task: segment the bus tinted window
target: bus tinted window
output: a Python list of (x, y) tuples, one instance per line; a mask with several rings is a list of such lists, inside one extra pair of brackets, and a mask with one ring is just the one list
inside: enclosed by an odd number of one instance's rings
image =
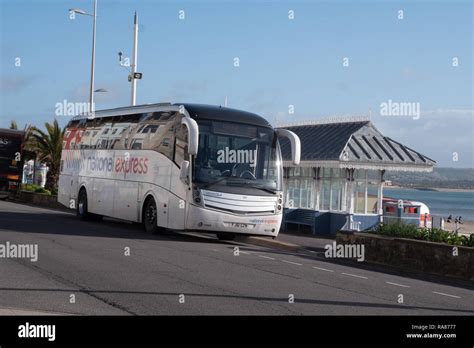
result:
[[(71, 149), (75, 148), (82, 149), (147, 150), (154, 150), (163, 154), (172, 160), (174, 159), (175, 139), (175, 131), (176, 125), (179, 125), (182, 115), (176, 112), (151, 112), (153, 113), (127, 115), (80, 120), (69, 123), (65, 138), (64, 149)], [(181, 137), (177, 144), (180, 148), (179, 165), (184, 155), (183, 150), (186, 145), (181, 133)]]

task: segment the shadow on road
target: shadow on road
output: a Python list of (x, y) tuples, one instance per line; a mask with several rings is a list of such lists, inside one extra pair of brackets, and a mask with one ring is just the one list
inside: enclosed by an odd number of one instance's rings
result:
[[(326, 305), (371, 308), (384, 308), (391, 309), (414, 310), (420, 310), (443, 311), (455, 313), (474, 314), (474, 310), (460, 309), (455, 309), (421, 306), (412, 306), (405, 304), (372, 303), (366, 302), (340, 301), (298, 298), (297, 302), (310, 305)], [(100, 294), (137, 295), (170, 296), (177, 297), (178, 293), (165, 292), (143, 291), (112, 290), (74, 289), (50, 289), (42, 288), (38, 289), (34, 288), (27, 289), (23, 288), (0, 288), (0, 291), (33, 292), (68, 292), (66, 293), (77, 292), (82, 293), (96, 297)], [(243, 296), (239, 295), (208, 294), (186, 293), (186, 298), (228, 298), (253, 301), (262, 301), (283, 303), (287, 303), (287, 299), (276, 297)], [(357, 308), (353, 311), (358, 314)]]
[(125, 238), (127, 239), (158, 240), (226, 244), (216, 239), (210, 238), (204, 238), (192, 235), (170, 231), (164, 231), (159, 234), (149, 234), (145, 232), (140, 224), (108, 219), (98, 222), (80, 221), (74, 214), (63, 212), (57, 212), (49, 211), (46, 213), (29, 211), (27, 212), (0, 212), (0, 235), (2, 230), (24, 233), (50, 234), (95, 237)]
[(0, 238), (2, 230), (23, 233), (95, 237), (118, 238), (142, 240), (154, 240), (216, 244), (227, 245), (229, 249), (238, 246), (243, 251), (257, 252), (261, 254), (267, 253), (271, 254), (292, 255), (305, 260), (315, 260), (340, 265), (404, 277), (446, 285), (454, 286), (470, 290), (474, 290), (474, 285), (470, 282), (466, 282), (418, 273), (412, 273), (389, 267), (356, 262), (346, 260), (330, 259), (303, 254), (297, 254), (274, 249), (263, 248), (241, 243), (225, 242), (214, 239), (212, 234), (207, 237), (179, 232), (169, 231), (154, 235), (145, 233), (140, 225), (116, 220), (105, 220), (101, 222), (92, 222), (80, 221), (74, 213), (50, 210), (29, 210), (22, 212), (0, 211)]

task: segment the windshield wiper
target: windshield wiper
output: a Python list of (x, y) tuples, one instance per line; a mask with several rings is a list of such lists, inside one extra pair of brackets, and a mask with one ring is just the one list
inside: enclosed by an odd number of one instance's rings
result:
[(276, 192), (278, 191), (274, 190), (261, 186), (257, 185), (251, 185), (248, 187), (259, 189), (266, 192), (274, 194), (278, 193)]
[(213, 185), (217, 184), (226, 180), (230, 178), (236, 178), (232, 176), (228, 176), (230, 177), (223, 177), (214, 181), (208, 183), (202, 186), (202, 188), (207, 188)]

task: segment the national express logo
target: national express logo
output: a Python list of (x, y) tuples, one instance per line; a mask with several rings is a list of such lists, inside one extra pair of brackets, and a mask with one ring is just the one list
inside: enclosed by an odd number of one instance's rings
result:
[(125, 178), (130, 174), (147, 174), (148, 170), (149, 158), (139, 156), (135, 157), (128, 154), (122, 157), (119, 157), (115, 159), (111, 156), (101, 156), (91, 155), (87, 156), (82, 150), (80, 151), (75, 150), (66, 152), (65, 160), (67, 169), (79, 172), (83, 170), (86, 170), (93, 173), (123, 173), (123, 177)]
[(142, 157), (129, 157), (127, 158), (117, 158), (115, 162), (115, 171), (118, 173), (124, 173), (124, 179), (129, 173), (138, 174), (146, 174), (148, 170), (148, 158)]
[(118, 158), (114, 161), (112, 157), (94, 156), (89, 156), (87, 159), (87, 169), (92, 172), (100, 172), (107, 173), (112, 172), (119, 173), (123, 173), (125, 179), (129, 174), (146, 174), (148, 171), (148, 158), (144, 157), (137, 157), (127, 156), (120, 158)]
[(113, 170), (113, 161), (112, 157), (89, 156), (87, 159), (87, 167), (88, 171), (97, 172), (112, 172)]

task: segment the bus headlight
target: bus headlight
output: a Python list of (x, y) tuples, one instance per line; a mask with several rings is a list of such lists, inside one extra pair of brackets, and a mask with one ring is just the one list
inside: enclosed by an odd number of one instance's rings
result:
[(193, 199), (196, 204), (200, 204), (201, 202), (200, 191), (198, 187), (196, 186), (194, 186), (193, 189)]

